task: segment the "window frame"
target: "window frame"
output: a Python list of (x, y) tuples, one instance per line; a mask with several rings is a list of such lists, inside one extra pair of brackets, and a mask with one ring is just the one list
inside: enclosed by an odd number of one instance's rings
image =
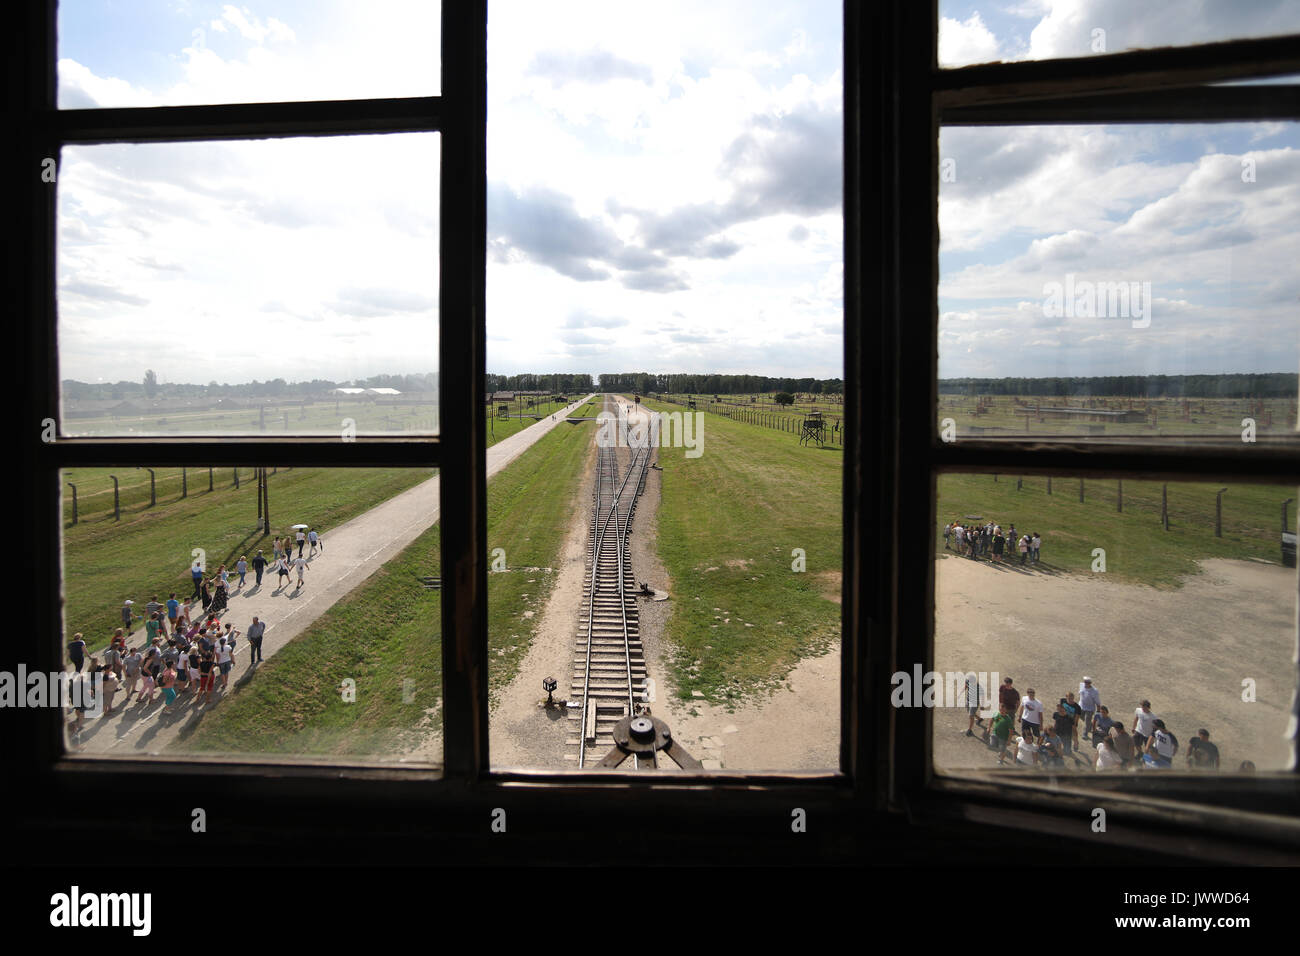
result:
[[(945, 470), (1195, 475), (1300, 477), (1293, 444), (1244, 459), (1213, 449), (1183, 447), (1133, 453), (1078, 444), (986, 440), (945, 445), (936, 437), (938, 240), (938, 125), (950, 122), (1041, 122), (1052, 115), (1196, 117), (1196, 82), (1300, 71), (1295, 36), (1116, 54), (1089, 59), (937, 69), (937, 2), (844, 3), (844, 373), (847, 428), (844, 446), (840, 769), (830, 774), (611, 775), (491, 770), (488, 754), (485, 427), (480, 414), (444, 415), (438, 438), (361, 438), (350, 444), (323, 441), (62, 439), (41, 445), (36, 423), (55, 414), (59, 398), (54, 288), (55, 191), (32, 180), (62, 142), (265, 136), (294, 127), (293, 136), (436, 130), (442, 134), (440, 273), (440, 403), (477, 411), (485, 365), (487, 0), (443, 0), (442, 95), (426, 98), (81, 111), (56, 109), (56, 3), (19, 4), (15, 35), (29, 40), (6, 63), (11, 124), (24, 131), (9, 151), (15, 236), (6, 235), (6, 269), (17, 312), (38, 318), (15, 331), (36, 383), (20, 399), (26, 509), (19, 519), (32, 559), (19, 573), (36, 605), (36, 667), (59, 668), (62, 627), (58, 469), (137, 460), (141, 445), (161, 464), (205, 458), (231, 466), (254, 463), (272, 444), (306, 465), (444, 466), (442, 492), (444, 761), (440, 772), (205, 761), (84, 760), (64, 755), (59, 712), (11, 711), (14, 769), (32, 839), (77, 834), (58, 808), (113, 800), (134, 807), (163, 787), (182, 806), (257, 800), (262, 824), (231, 839), (317, 858), (322, 833), (386, 859), (408, 859), (412, 846), (489, 858), (625, 859), (625, 846), (556, 847), (557, 835), (646, 831), (646, 813), (654, 814), (654, 839), (640, 842), (645, 859), (733, 861), (760, 853), (769, 862), (868, 859), (874, 850), (906, 860), (916, 832), (950, 834), (953, 851), (972, 839), (970, 823), (986, 818), (1051, 832), (1094, 792), (934, 775), (931, 756), (932, 713), (891, 708), (888, 677), (905, 662), (933, 660), (933, 550), (928, 535), (903, 534), (901, 515), (934, 517), (934, 476)], [(1194, 787), (1177, 822), (1153, 820), (1149, 807), (1170, 802), (1110, 790), (1126, 817), (1141, 824), (1128, 844), (1108, 835), (1099, 840), (1112, 861), (1158, 853), (1221, 857), (1279, 844), (1300, 861), (1297, 776), (1262, 775), (1253, 786)], [(1285, 87), (1242, 87), (1214, 93), (1216, 115), (1295, 116)], [(486, 814), (507, 806), (527, 831), (510, 843), (492, 842)], [(818, 822), (802, 842), (788, 840), (791, 806)], [(420, 814), (420, 825), (394, 834), (384, 818)], [(1205, 805), (1221, 796), (1239, 811), (1212, 820)], [(0, 667), (16, 667), (19, 641), (0, 646)], [(903, 293), (920, 282), (935, 292), (927, 304)], [(1188, 814), (1211, 832), (1189, 842)], [(357, 821), (340, 835), (340, 814)]]

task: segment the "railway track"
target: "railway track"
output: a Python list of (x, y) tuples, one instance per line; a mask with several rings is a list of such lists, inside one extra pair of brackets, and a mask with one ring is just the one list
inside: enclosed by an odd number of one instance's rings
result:
[(576, 638), (568, 717), (570, 722), (569, 755), (580, 768), (590, 768), (599, 763), (614, 745), (612, 730), (618, 720), (635, 712), (636, 705), (645, 699), (647, 673), (639, 629), (639, 615), (634, 592), (635, 586), (627, 540), (638, 496), (642, 492), (650, 451), (649, 445), (629, 449), (627, 469), (621, 476), (616, 448), (599, 446), (581, 614)]

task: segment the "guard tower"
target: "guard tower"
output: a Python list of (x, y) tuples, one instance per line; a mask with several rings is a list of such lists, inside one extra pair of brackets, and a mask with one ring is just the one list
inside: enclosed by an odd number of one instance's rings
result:
[(509, 405), (506, 403), (498, 403), (497, 416), (504, 419), (509, 417)]
[(826, 427), (821, 411), (813, 410), (808, 412), (803, 420), (799, 441), (800, 445), (806, 445), (815, 440), (820, 448), (824, 445), (826, 438)]

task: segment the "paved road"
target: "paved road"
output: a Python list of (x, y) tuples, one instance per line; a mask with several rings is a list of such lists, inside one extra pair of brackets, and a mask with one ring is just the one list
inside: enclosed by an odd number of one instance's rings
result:
[[(267, 624), (263, 642), (263, 657), (268, 659), (383, 563), (401, 551), (438, 520), (440, 512), (440, 480), (436, 476), (371, 509), (322, 536), (323, 549), (310, 560), (303, 589), (294, 584), (278, 589), (274, 574), (265, 574), (260, 588), (251, 586), (233, 593), (221, 621), (232, 623), (243, 634), (255, 615)], [(88, 721), (81, 735), (80, 752), (121, 756), (157, 755), (167, 748), (183, 728), (201, 717), (202, 711), (219, 705), (220, 695), (214, 692), (211, 703), (195, 709), (188, 694), (181, 697), (182, 713), (159, 721), (163, 698), (159, 690), (152, 705), (137, 705), (118, 692), (113, 714)], [(590, 399), (590, 395), (551, 417), (545, 418), (486, 449), (489, 479), (563, 421), (565, 416)], [(240, 638), (226, 696), (236, 693), (240, 679), (251, 674), (248, 640)], [(296, 583), (296, 571), (288, 580)]]

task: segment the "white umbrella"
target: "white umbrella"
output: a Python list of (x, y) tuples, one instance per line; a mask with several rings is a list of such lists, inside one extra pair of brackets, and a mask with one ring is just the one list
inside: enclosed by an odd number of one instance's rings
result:
[(306, 529), (310, 526), (306, 524), (296, 524), (291, 526), (291, 529), (297, 530), (300, 529)]

